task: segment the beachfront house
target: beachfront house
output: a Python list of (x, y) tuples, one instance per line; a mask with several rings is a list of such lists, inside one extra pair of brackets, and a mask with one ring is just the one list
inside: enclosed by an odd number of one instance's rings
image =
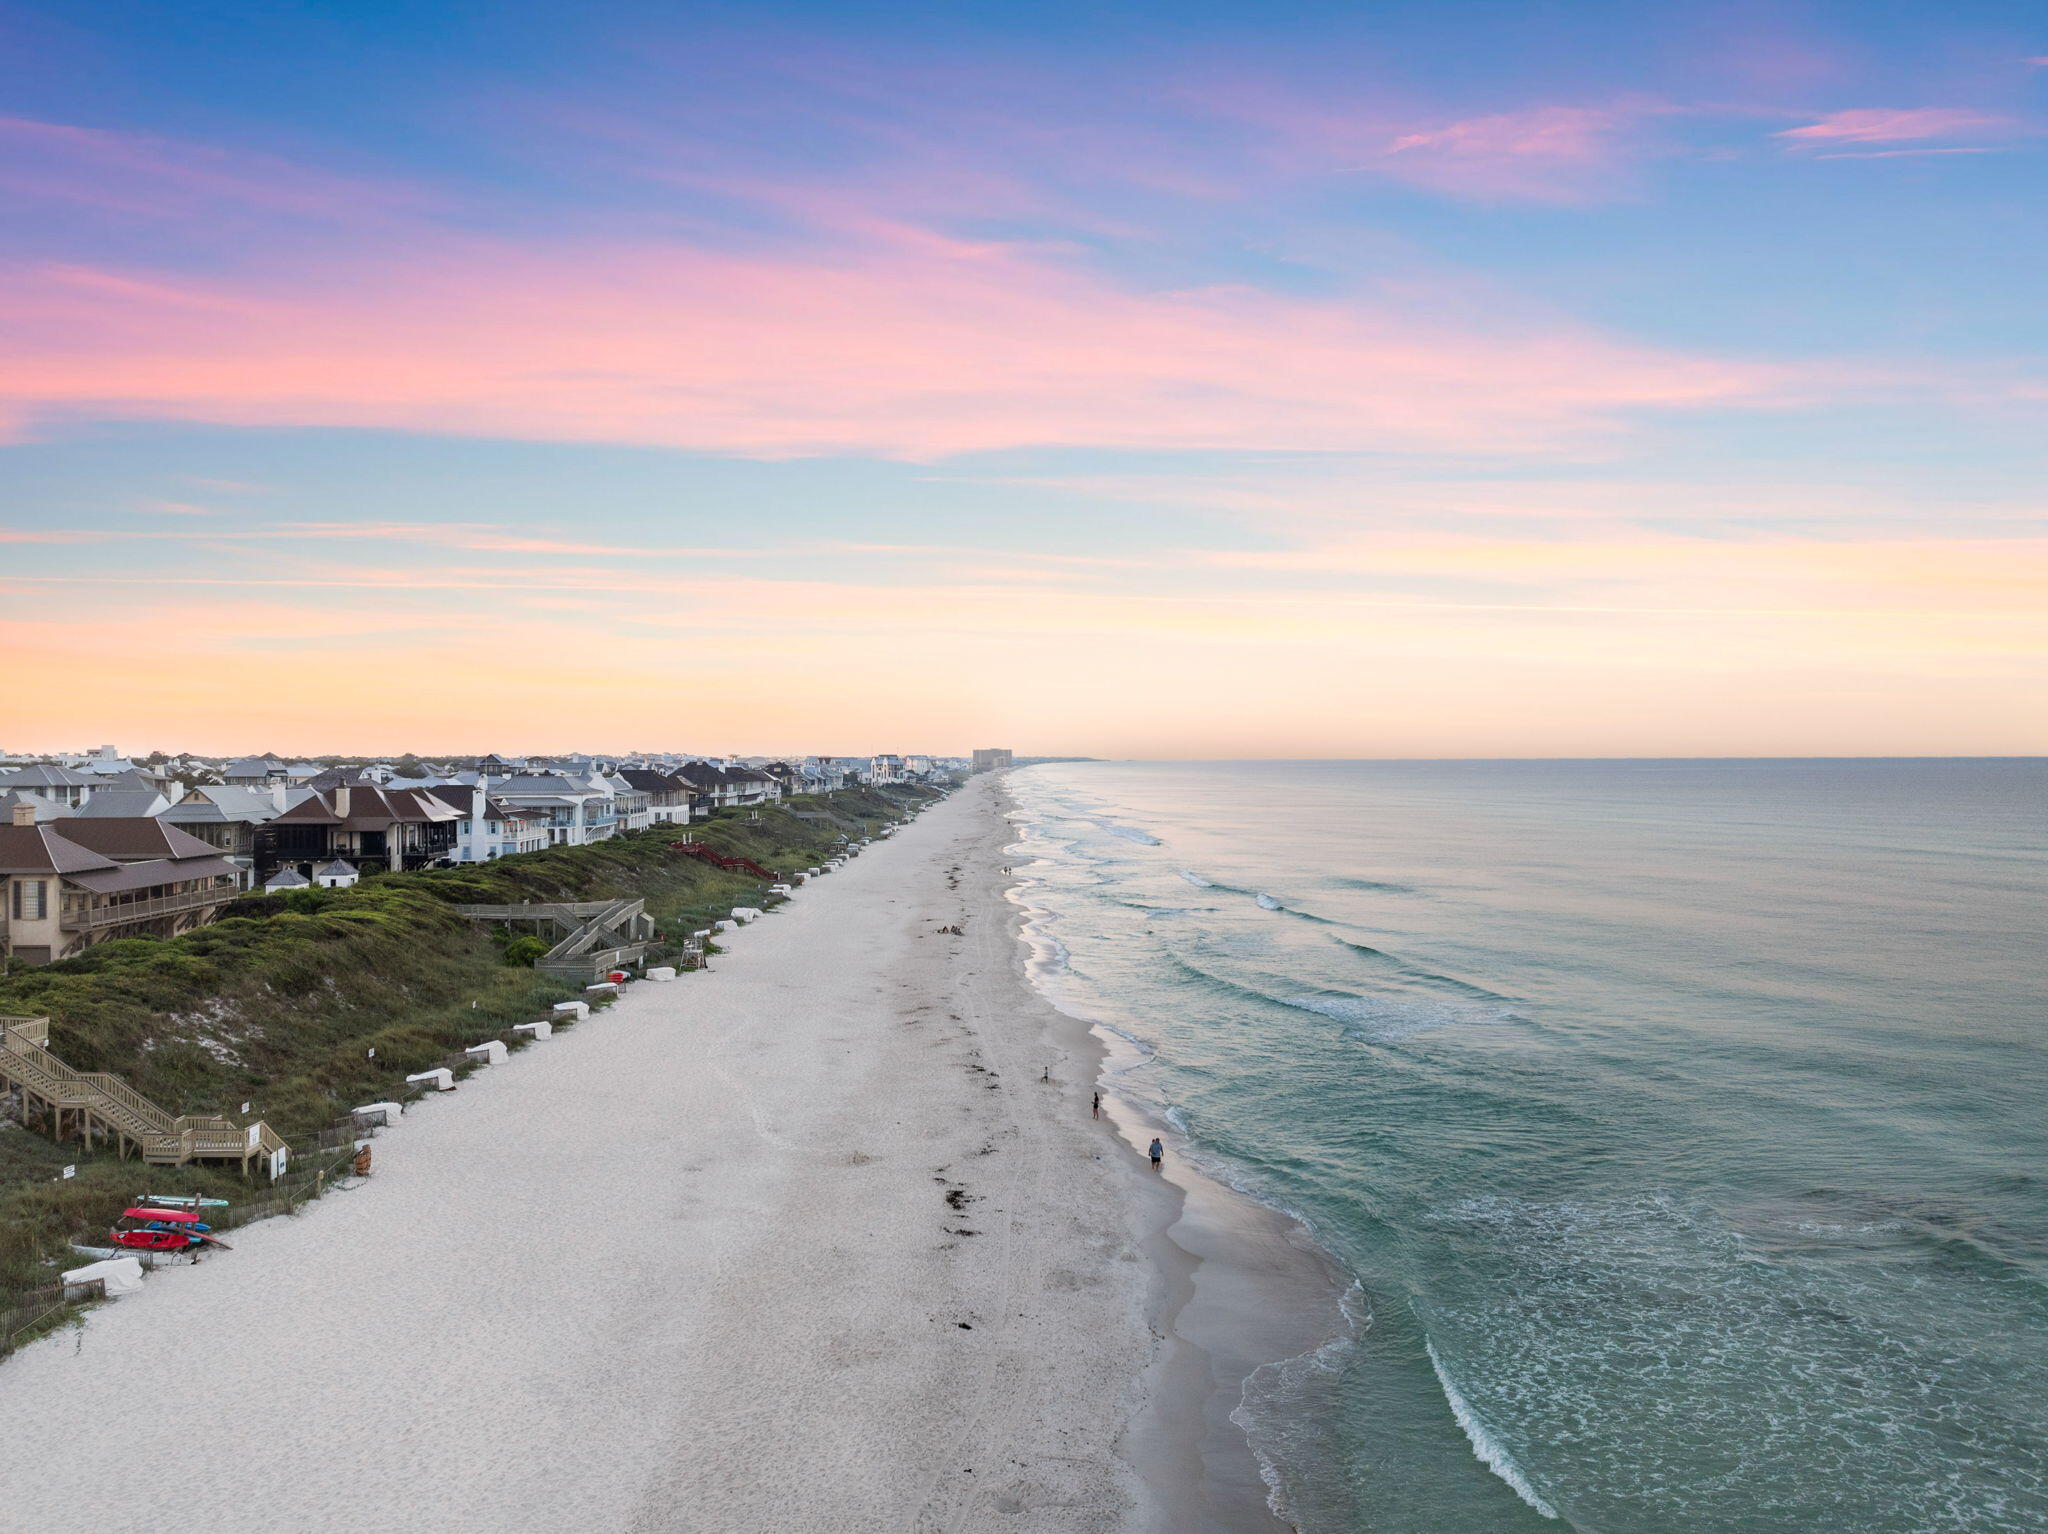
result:
[(674, 771), (649, 768), (622, 768), (617, 775), (635, 790), (648, 795), (647, 823), (655, 825), (687, 823), (692, 817), (692, 800), (695, 794), (692, 786)]
[(548, 812), (538, 808), (517, 806), (503, 801), (491, 791), (476, 784), (457, 782), (433, 785), (431, 794), (462, 812), (451, 860), (459, 864), (487, 862), (502, 856), (540, 850), (550, 845)]
[(42, 964), (69, 957), (96, 943), (115, 938), (174, 935), (213, 919), (243, 888), (243, 873), (206, 844), (154, 819), (77, 819), (38, 823), (32, 805), (16, 805), (10, 825), (0, 826), (0, 954), (25, 963)]
[(514, 810), (535, 812), (546, 833), (546, 845), (583, 845), (610, 837), (614, 824), (610, 790), (585, 778), (552, 772), (520, 774), (489, 785), (489, 797)]
[(316, 790), (260, 827), (257, 836), (257, 865), (264, 873), (285, 865), (308, 865), (344, 860), (363, 870), (395, 872), (426, 867), (451, 859), (462, 814), (426, 789), (384, 788), (357, 783)]
[(773, 801), (782, 797), (782, 787), (775, 779), (764, 772), (747, 767), (732, 765), (721, 769), (721, 774), (730, 796), (729, 802), (738, 805), (756, 805)]
[(623, 834), (645, 828), (652, 823), (651, 792), (637, 787), (619, 772), (600, 775), (599, 779), (611, 792), (614, 834)]

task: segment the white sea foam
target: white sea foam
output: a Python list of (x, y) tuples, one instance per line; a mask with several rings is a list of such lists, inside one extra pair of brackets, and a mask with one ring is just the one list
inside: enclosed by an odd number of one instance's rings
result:
[(1214, 887), (1213, 882), (1189, 870), (1179, 870), (1178, 874), (1180, 878), (1197, 887), (1204, 888)]
[(1256, 903), (1266, 910), (1275, 911), (1282, 909), (1281, 902), (1275, 897), (1263, 891), (1256, 894)]
[(1296, 1439), (1303, 1424), (1323, 1420), (1325, 1410), (1313, 1410), (1307, 1397), (1321, 1385), (1341, 1377), (1372, 1319), (1362, 1286), (1355, 1279), (1339, 1299), (1339, 1325), (1331, 1336), (1310, 1351), (1260, 1366), (1242, 1381), (1239, 1401), (1228, 1418), (1244, 1434), (1268, 1491), (1267, 1502), (1275, 1517), (1292, 1527), (1302, 1527), (1302, 1511), (1289, 1496), (1281, 1461), (1302, 1474), (1320, 1457)]
[(1559, 1516), (1526, 1479), (1519, 1467), (1453, 1383), (1433, 1343), (1425, 1339), (1425, 1345), (1430, 1361), (1455, 1418), (1471, 1445), (1476, 1456), (1538, 1514), (1551, 1520)]

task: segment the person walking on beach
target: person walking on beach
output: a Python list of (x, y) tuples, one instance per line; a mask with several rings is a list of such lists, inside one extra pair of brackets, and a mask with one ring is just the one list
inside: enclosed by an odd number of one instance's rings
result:
[(1099, 1120), (1101, 1103), (1101, 1092), (1098, 1090), (1093, 1093), (1092, 1117)]
[(1162, 1140), (1156, 1137), (1151, 1142), (1149, 1148), (1149, 1154), (1152, 1166), (1155, 1171), (1159, 1171), (1162, 1167), (1164, 1150)]

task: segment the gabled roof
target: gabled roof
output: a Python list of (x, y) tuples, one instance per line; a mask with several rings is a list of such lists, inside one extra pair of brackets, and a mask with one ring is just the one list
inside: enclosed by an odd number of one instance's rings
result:
[(105, 869), (66, 874), (65, 881), (105, 895), (208, 877), (233, 877), (239, 885), (242, 870), (218, 855), (203, 859), (156, 859), (117, 864)]
[(592, 791), (560, 774), (550, 773), (534, 773), (514, 776), (492, 786), (491, 792), (495, 795), (552, 795), (586, 793)]
[(60, 765), (43, 763), (29, 766), (0, 777), (0, 789), (19, 788), (97, 785), (100, 780), (92, 774), (81, 773)]
[(271, 891), (282, 889), (310, 887), (310, 881), (295, 869), (283, 869), (274, 874), (266, 881), (265, 888)]
[(104, 772), (97, 780), (97, 792), (104, 792), (109, 789), (128, 788), (157, 790), (159, 778), (129, 765), (121, 770)]
[(314, 871), (315, 877), (324, 876), (357, 875), (359, 872), (348, 860), (338, 858), (315, 867)]
[(315, 790), (326, 790), (338, 787), (377, 786), (374, 778), (370, 777), (366, 769), (326, 769), (308, 779), (306, 785)]
[(344, 817), (334, 809), (335, 791), (321, 789), (273, 818), (273, 824), (332, 824), (376, 828), (395, 822), (434, 823), (462, 818), (461, 812), (426, 789), (383, 788), (367, 785), (346, 785), (349, 789), (348, 814)]
[(252, 757), (238, 759), (227, 764), (223, 771), (223, 777), (261, 777), (273, 772), (282, 772), (286, 770), (284, 763), (273, 757)]
[(168, 807), (165, 796), (154, 788), (115, 787), (97, 789), (79, 810), (76, 819), (133, 818), (153, 817)]
[(81, 817), (59, 823), (58, 832), (65, 840), (120, 863), (150, 859), (217, 858), (218, 850), (174, 826), (152, 817), (113, 817), (94, 819)]
[(644, 769), (623, 769), (616, 775), (637, 791), (653, 793), (670, 793), (688, 789), (689, 785), (678, 776), (671, 773)]
[(31, 808), (37, 821), (45, 821), (72, 818), (79, 813), (78, 807), (22, 790), (0, 790), (0, 823), (11, 823), (15, 805), (24, 804)]
[(273, 818), (280, 812), (268, 791), (238, 786), (207, 785), (195, 789), (183, 800), (164, 811), (160, 818), (174, 824), (244, 822), (263, 823)]
[(114, 860), (57, 835), (53, 825), (32, 826), (0, 825), (0, 871), (15, 873), (69, 873), (111, 869), (119, 866)]

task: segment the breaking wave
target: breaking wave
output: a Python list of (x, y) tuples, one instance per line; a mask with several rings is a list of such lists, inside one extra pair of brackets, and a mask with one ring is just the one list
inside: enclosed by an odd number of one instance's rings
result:
[(1427, 1355), (1455, 1419), (1465, 1434), (1476, 1456), (1532, 1509), (1544, 1518), (1557, 1519), (1558, 1513), (1532, 1486), (1510, 1454), (1473, 1410), (1450, 1377), (1433, 1342), (1425, 1340)]

